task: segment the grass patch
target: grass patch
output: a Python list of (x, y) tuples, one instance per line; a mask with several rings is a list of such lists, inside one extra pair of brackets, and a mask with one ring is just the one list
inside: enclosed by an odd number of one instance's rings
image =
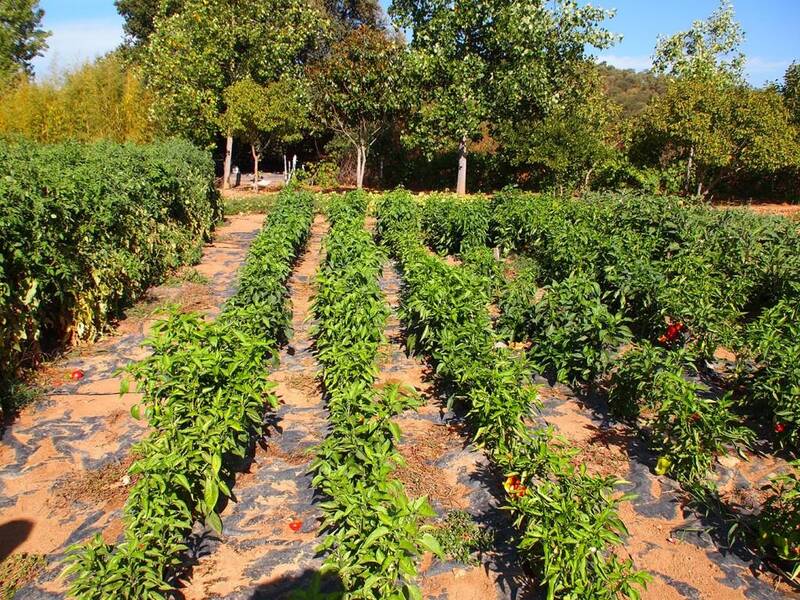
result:
[(274, 205), (277, 195), (273, 193), (259, 194), (223, 197), (223, 208), (225, 216), (248, 214), (255, 214), (268, 213)]
[(493, 545), (494, 537), (492, 532), (476, 523), (470, 514), (461, 510), (456, 510), (448, 513), (442, 522), (434, 533), (434, 537), (436, 538), (445, 554), (452, 560), (468, 565), (473, 565), (479, 563), (475, 553), (487, 551)]
[(0, 383), (0, 435), (6, 424), (12, 420), (18, 413), (22, 409), (27, 406), (43, 400), (45, 396), (43, 389), (35, 383), (26, 381), (11, 381)]
[(185, 283), (193, 283), (203, 285), (207, 285), (210, 283), (210, 279), (206, 276), (202, 274), (194, 268), (190, 267), (181, 269), (170, 275), (165, 282), (167, 286), (176, 286)]
[(20, 553), (10, 555), (0, 563), (0, 600), (11, 600), (20, 588), (31, 581), (42, 571), (46, 564), (45, 556), (37, 554)]

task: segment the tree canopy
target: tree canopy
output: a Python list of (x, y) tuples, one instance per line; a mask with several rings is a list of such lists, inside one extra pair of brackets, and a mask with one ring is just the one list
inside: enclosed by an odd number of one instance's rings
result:
[(219, 117), (224, 111), (223, 91), (237, 81), (248, 77), (261, 84), (269, 83), (296, 66), (320, 39), (327, 22), (321, 10), (303, 0), (237, 0), (184, 0), (180, 11), (158, 20), (145, 50), (143, 62), (148, 85), (154, 92), (154, 115), (167, 133), (187, 135), (202, 146), (212, 143), (218, 131)]
[(430, 153), (461, 146), (458, 189), (461, 194), (465, 191), (466, 145), (479, 138), (483, 123), (495, 124), (503, 120), (540, 119), (558, 104), (561, 96), (573, 83), (575, 72), (586, 58), (586, 46), (605, 48), (615, 39), (600, 23), (610, 14), (603, 10), (569, 0), (552, 4), (543, 0), (394, 0), (389, 10), (398, 25), (412, 31), (410, 62), (411, 74), (419, 87), (420, 104), (411, 121), (406, 140)]
[(404, 100), (402, 73), (403, 45), (383, 32), (366, 26), (362, 26), (353, 30), (332, 46), (329, 53), (320, 61), (308, 68), (308, 83), (314, 114), (327, 127), (346, 138), (357, 152), (357, 186), (362, 188), (367, 157), (371, 147), (379, 135), (389, 124), (392, 117), (402, 107)]
[(40, 8), (38, 0), (0, 0), (0, 84), (6, 83), (14, 76), (19, 74), (32, 75), (31, 60), (40, 55), (48, 48), (46, 41), (50, 34), (41, 28), (41, 22), (44, 15), (44, 10)]

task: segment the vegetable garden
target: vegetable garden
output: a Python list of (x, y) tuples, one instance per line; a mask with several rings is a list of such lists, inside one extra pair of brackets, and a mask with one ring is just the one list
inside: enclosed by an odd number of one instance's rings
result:
[[(800, 571), (800, 489), (795, 458), (800, 434), (800, 331), (800, 233), (791, 221), (707, 207), (684, 199), (613, 194), (573, 199), (505, 190), (490, 197), (415, 196), (405, 191), (316, 195), (290, 188), (278, 195), (239, 272), (237, 288), (214, 319), (176, 310), (151, 328), (147, 356), (125, 368), (122, 391), (139, 393), (131, 415), (147, 422), (149, 433), (133, 446), (118, 533), (79, 531), (53, 555), (51, 573), (20, 589), (20, 598), (47, 592), (79, 598), (433, 598), (444, 571), (484, 578), (497, 597), (590, 598), (690, 597), (731, 598), (750, 593), (777, 598), (792, 591)], [(406, 475), (407, 458), (417, 452), (404, 428), (427, 419), (452, 427), (458, 442), (428, 464), (431, 478), (457, 480), (465, 491), (467, 512), (453, 512), (441, 497), (418, 493)], [(587, 414), (604, 434), (623, 432), (633, 442), (616, 444), (617, 461), (610, 470), (553, 413), (567, 404)], [(658, 539), (644, 535), (642, 523), (660, 527), (665, 505), (701, 522), (705, 547), (676, 529)], [(686, 553), (712, 573), (738, 572), (739, 582), (670, 571), (655, 559), (655, 547), (673, 557)], [(732, 494), (725, 465), (755, 465), (759, 478), (738, 477)], [(391, 270), (402, 283), (394, 306), (386, 289)], [(393, 368), (398, 353), (425, 375)], [(449, 597), (463, 597), (455, 577), (443, 587)], [(659, 498), (641, 498), (648, 488), (666, 490)], [(753, 492), (754, 504), (740, 502), (742, 492)], [(392, 319), (402, 325), (398, 336), (389, 334)], [(488, 597), (476, 587), (467, 598)]]

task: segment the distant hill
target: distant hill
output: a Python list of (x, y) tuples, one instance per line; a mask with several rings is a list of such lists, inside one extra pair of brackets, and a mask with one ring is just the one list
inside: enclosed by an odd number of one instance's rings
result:
[(619, 69), (604, 62), (598, 64), (598, 68), (605, 85), (606, 92), (613, 101), (622, 106), (624, 117), (633, 116), (641, 112), (652, 97), (663, 93), (666, 86), (665, 78), (648, 71), (636, 71), (632, 69)]

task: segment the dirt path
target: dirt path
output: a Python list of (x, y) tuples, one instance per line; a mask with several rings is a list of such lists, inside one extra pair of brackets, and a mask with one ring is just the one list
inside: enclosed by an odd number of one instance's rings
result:
[[(293, 312), (294, 333), (289, 346), (280, 353), (280, 364), (270, 377), (278, 386), (275, 391), (281, 401), (270, 436), (264, 445), (257, 447), (250, 471), (238, 477), (234, 491), (237, 501), (228, 504), (222, 515), (223, 533), (220, 537), (204, 532), (197, 549), (199, 561), (183, 591), (187, 600), (218, 598), (250, 600), (284, 597), (290, 590), (310, 584), (310, 577), (322, 565), (322, 560), (314, 556), (320, 512), (315, 505), (311, 478), (307, 473), (315, 445), (322, 441), (327, 429), (327, 413), (316, 379), (316, 361), (313, 355), (313, 341), (310, 335), (310, 303), (315, 275), (322, 259), (322, 239), (328, 228), (324, 218), (318, 215), (314, 222), (308, 246), (295, 268), (289, 283)], [(302, 528), (295, 533), (289, 526), (293, 520), (302, 520)]]
[[(42, 581), (50, 579), (61, 569), (57, 565), (66, 547), (102, 531), (107, 540), (114, 540), (121, 530), (120, 511), (129, 492), (122, 479), (130, 462), (129, 448), (145, 434), (146, 424), (135, 420), (128, 413), (136, 395), (119, 396), (119, 380), (114, 371), (147, 354), (141, 344), (156, 318), (152, 313), (165, 302), (177, 302), (186, 308), (215, 314), (225, 299), (233, 293), (238, 269), (264, 220), (263, 214), (232, 217), (217, 230), (213, 244), (206, 247), (201, 262), (195, 268), (209, 283), (178, 282), (152, 289), (147, 300), (132, 308), (113, 334), (95, 344), (77, 348), (64, 359), (46, 367), (45, 374), (52, 385), (44, 402), (25, 410), (6, 432), (0, 444), (0, 559), (12, 552), (44, 553), (52, 564)], [(69, 375), (75, 368), (84, 371), (84, 379), (75, 383), (69, 382)], [(33, 586), (16, 597), (40, 597)], [(58, 589), (61, 584), (52, 582), (45, 588)]]
[[(543, 418), (582, 451), (577, 460), (584, 463), (591, 472), (617, 476), (628, 481), (621, 489), (638, 494), (637, 498), (621, 506), (620, 514), (631, 534), (625, 545), (637, 567), (651, 573), (655, 578), (642, 598), (646, 600), (701, 600), (767, 599), (799, 597), (774, 588), (769, 573), (759, 573), (759, 563), (741, 550), (730, 550), (718, 526), (700, 521), (693, 512), (684, 508), (677, 483), (668, 478), (654, 475), (645, 462), (655, 462), (638, 435), (624, 426), (609, 421), (599, 400), (588, 406), (581, 403), (567, 387), (558, 385), (552, 387), (541, 380), (540, 395), (544, 403)], [(765, 482), (769, 472), (757, 472), (764, 463), (748, 463), (731, 459), (729, 467), (721, 469), (725, 477), (751, 489)]]

